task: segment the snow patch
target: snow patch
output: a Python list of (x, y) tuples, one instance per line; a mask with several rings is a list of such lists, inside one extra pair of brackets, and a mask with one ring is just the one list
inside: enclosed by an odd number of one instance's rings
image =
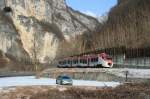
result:
[(81, 12), (87, 15), (92, 16), (92, 17), (97, 18), (98, 15), (96, 13), (89, 11), (83, 11)]
[[(54, 79), (48, 78), (44, 78), (36, 79), (36, 77), (34, 76), (28, 76), (24, 77), (12, 77), (0, 78), (0, 88), (4, 88), (18, 86), (26, 86), (41, 85), (56, 85), (56, 80)], [(121, 84), (118, 82), (104, 82), (94, 81), (78, 80), (73, 80), (73, 86), (90, 86), (105, 87), (115, 87), (119, 85)]]
[(113, 74), (120, 77), (126, 77), (126, 72), (128, 72), (127, 76), (128, 74), (128, 78), (139, 78), (146, 79), (150, 79), (150, 69), (135, 69), (125, 68), (123, 69), (110, 69), (106, 72), (112, 74)]

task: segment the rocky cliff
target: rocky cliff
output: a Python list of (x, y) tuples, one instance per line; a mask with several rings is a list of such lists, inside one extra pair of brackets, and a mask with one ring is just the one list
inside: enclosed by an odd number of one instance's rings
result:
[(74, 10), (67, 6), (65, 0), (1, 0), (0, 3), (1, 12), (0, 15), (0, 50), (5, 54), (12, 57), (17, 59), (18, 60), (31, 61), (33, 58), (37, 58), (39, 61), (43, 63), (52, 61), (55, 58), (57, 54), (57, 50), (59, 46), (60, 42), (64, 41), (69, 42), (71, 38), (81, 35), (84, 33), (88, 32), (94, 32), (100, 25), (100, 23), (95, 19), (91, 17)]

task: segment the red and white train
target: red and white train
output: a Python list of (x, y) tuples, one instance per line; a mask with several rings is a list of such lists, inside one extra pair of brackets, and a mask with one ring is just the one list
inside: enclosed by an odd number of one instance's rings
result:
[(79, 56), (65, 58), (59, 61), (58, 63), (58, 67), (61, 68), (73, 68), (77, 67), (88, 68), (86, 67), (92, 68), (97, 67), (101, 68), (99, 67), (109, 68), (113, 67), (113, 63), (112, 59), (109, 55), (105, 53), (100, 53), (102, 54), (94, 54)]

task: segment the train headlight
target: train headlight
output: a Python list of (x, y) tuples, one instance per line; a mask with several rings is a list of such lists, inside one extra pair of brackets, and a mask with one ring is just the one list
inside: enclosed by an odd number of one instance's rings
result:
[(108, 65), (111, 66), (113, 64), (109, 62)]

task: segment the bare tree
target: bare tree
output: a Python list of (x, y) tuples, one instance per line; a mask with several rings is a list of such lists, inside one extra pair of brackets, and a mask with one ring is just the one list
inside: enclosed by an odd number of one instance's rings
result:
[(34, 67), (34, 69), (37, 75), (38, 75), (39, 71), (39, 62), (40, 64), (38, 57), (39, 52), (40, 48), (38, 42), (38, 36), (36, 32), (35, 33), (35, 29), (33, 29), (33, 34), (32, 45), (33, 43), (32, 52), (32, 60)]

